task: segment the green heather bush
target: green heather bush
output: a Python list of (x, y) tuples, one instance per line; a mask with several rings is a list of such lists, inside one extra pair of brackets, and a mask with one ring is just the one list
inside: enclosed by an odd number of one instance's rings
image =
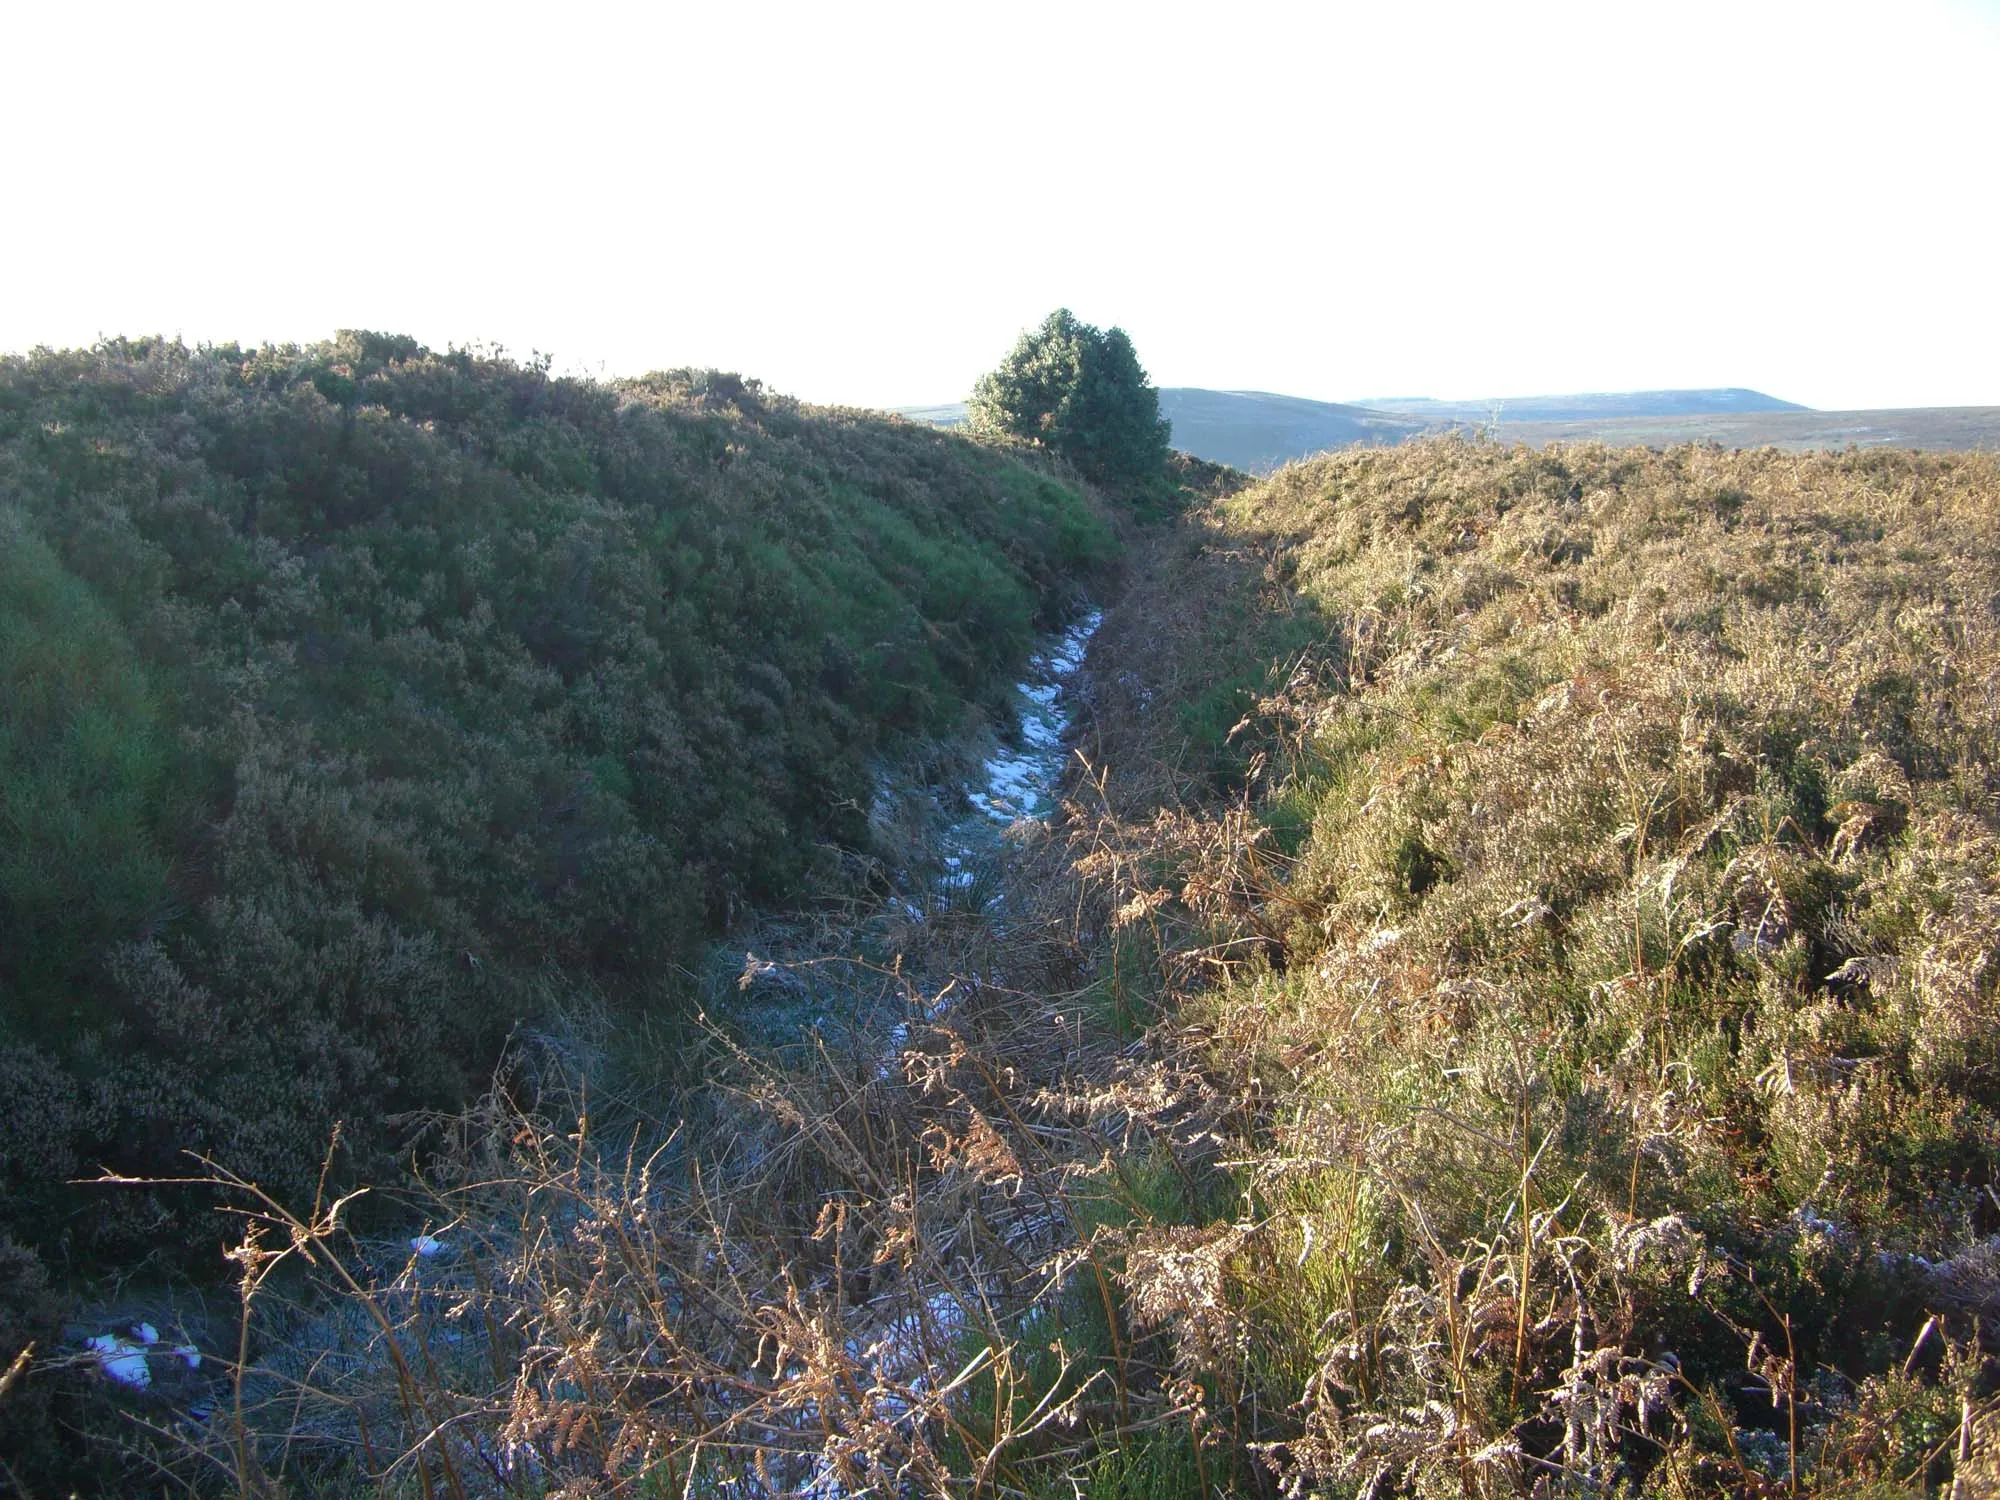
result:
[(545, 365), (426, 350), (407, 338), (348, 332), (321, 346), (200, 349), (149, 339), (0, 360), (0, 1091), (0, 1232), (81, 1263), (130, 1256), (171, 1238), (176, 1203), (64, 1188), (102, 1163), (134, 1174), (178, 1170), (182, 1149), (205, 1150), (283, 1194), (307, 1197), (336, 1120), (350, 1169), (384, 1172), (405, 1112), (460, 1104), (485, 1078), (510, 1032), (574, 992), (647, 1008), (673, 1004), (676, 966), (741, 910), (793, 895), (841, 849), (865, 845), (870, 761), (899, 738), (946, 730), (999, 690), (1038, 629), (1055, 623), (1111, 549), (1107, 525), (1072, 485), (961, 437), (863, 413), (810, 409), (729, 374), (680, 371), (611, 384), (551, 378)]

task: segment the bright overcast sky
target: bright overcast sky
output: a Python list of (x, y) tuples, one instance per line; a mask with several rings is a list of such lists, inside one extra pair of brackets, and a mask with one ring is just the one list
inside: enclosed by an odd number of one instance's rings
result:
[(1155, 381), (1350, 400), (1743, 384), (1819, 407), (2000, 403), (2000, 0), (1505, 3), (965, 4), (426, 4), (22, 4), (0, 14), (0, 128), (8, 144), (0, 238), (0, 349), (88, 343), (101, 333), (176, 332), (190, 341), (312, 341), (349, 325), (553, 354), (558, 368), (619, 374), (672, 365), (721, 365), (814, 401), (891, 405), (955, 399), (1053, 306), (1127, 329)]

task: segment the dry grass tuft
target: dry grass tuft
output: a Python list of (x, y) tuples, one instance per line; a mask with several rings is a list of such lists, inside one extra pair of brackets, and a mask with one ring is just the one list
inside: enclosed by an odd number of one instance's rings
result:
[[(1986, 1268), (2000, 1223), (1995, 757), (2000, 719), (2000, 464), (1985, 456), (1525, 450), (1448, 441), (1317, 459), (1214, 506), (1154, 568), (1151, 612), (1126, 620), (1107, 755), (1161, 747), (1145, 789), (1106, 819), (1091, 869), (1118, 883), (1117, 920), (1146, 928), (1172, 1008), (1156, 1036), (1168, 1074), (1204, 1077), (1232, 1191), (1227, 1220), (1138, 1237), (1128, 1262), (1134, 1308), (1213, 1349), (1189, 1357), (1285, 1493), (1894, 1491), (1940, 1485), (1985, 1382)], [(1195, 686), (1257, 676), (1264, 691), (1242, 716), (1188, 717)]]

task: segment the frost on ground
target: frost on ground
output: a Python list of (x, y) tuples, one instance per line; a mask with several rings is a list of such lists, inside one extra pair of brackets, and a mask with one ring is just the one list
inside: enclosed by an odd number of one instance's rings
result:
[(1065, 744), (1072, 720), (1063, 698), (1063, 686), (1080, 666), (1091, 637), (1103, 618), (1095, 609), (1071, 626), (1048, 651), (1035, 654), (1015, 693), (1020, 749), (1007, 749), (984, 762), (984, 785), (971, 793), (971, 801), (991, 820), (1007, 826), (1019, 818), (1044, 818), (1054, 809), (1056, 792), (1067, 764)]
[[(910, 1415), (910, 1404), (897, 1392), (906, 1390), (913, 1395), (923, 1396), (927, 1385), (926, 1374), (933, 1367), (925, 1349), (946, 1346), (966, 1325), (965, 1313), (950, 1293), (938, 1293), (929, 1298), (922, 1308), (879, 1325), (870, 1338), (848, 1340), (847, 1352), (871, 1377), (869, 1388), (876, 1412), (901, 1426)], [(833, 1461), (823, 1454), (812, 1461), (811, 1475), (799, 1492), (816, 1500), (845, 1500), (850, 1492), (837, 1475)]]
[[(979, 1018), (1009, 1007), (1004, 977), (1027, 947), (1007, 948), (995, 935), (1029, 925), (1034, 899), (1018, 837), (1057, 808), (1074, 706), (1062, 683), (1076, 670), (1098, 617), (1091, 614), (1036, 657), (1019, 688), (1017, 732), (970, 783), (950, 826), (935, 787), (886, 776), (870, 821), (900, 829), (903, 798), (918, 800), (909, 846), (931, 851), (868, 921), (894, 959), (823, 957), (810, 936), (779, 932), (774, 957), (733, 947), (716, 975), (750, 1042), (728, 1040), (754, 1108), (703, 1140), (699, 1186), (679, 1181), (684, 1159), (609, 1164), (584, 1137), (497, 1103), (498, 1141), (513, 1165), (439, 1205), (421, 1233), (411, 1224), (381, 1259), (394, 1280), (376, 1291), (394, 1335), (346, 1305), (257, 1371), (257, 1395), (277, 1411), (286, 1384), (320, 1388), (311, 1414), (290, 1420), (327, 1444), (360, 1441), (355, 1412), (375, 1401), (394, 1424), (392, 1353), (420, 1354), (427, 1378), (485, 1391), (496, 1354), (487, 1330), (521, 1318), (518, 1380), (504, 1424), (469, 1423), (455, 1435), (503, 1485), (534, 1484), (598, 1459), (578, 1456), (573, 1418), (583, 1409), (574, 1358), (626, 1357), (647, 1397), (630, 1415), (632, 1440), (712, 1422), (718, 1435), (698, 1465), (713, 1493), (839, 1496), (897, 1492), (898, 1452), (930, 1445), (933, 1420), (996, 1355), (986, 1348), (1004, 1308), (1048, 1293), (1039, 1283), (1067, 1232), (1052, 1207), (1017, 1203), (1023, 1170), (1002, 1138), (958, 1092), (960, 1064), (931, 1032), (953, 1011)], [(864, 1231), (794, 1223), (796, 1203), (846, 1201), (829, 1181), (887, 1182), (873, 1153), (926, 1164), (924, 1195), (884, 1187)], [(951, 942), (949, 963), (901, 964), (903, 948)], [(614, 1470), (630, 1457), (618, 1436), (599, 1458)], [(728, 1216), (711, 1218), (710, 1191)]]

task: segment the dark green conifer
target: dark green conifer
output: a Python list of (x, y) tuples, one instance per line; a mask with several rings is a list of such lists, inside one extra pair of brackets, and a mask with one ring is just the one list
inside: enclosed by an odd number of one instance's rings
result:
[(979, 379), (969, 403), (970, 422), (977, 431), (1014, 436), (1045, 447), (1067, 459), (1089, 479), (1114, 487), (1143, 487), (1156, 483), (1165, 472), (1170, 426), (1159, 414), (1157, 390), (1150, 384), (1128, 336), (1120, 329), (1101, 330), (1078, 319), (1067, 309), (1057, 309), (1037, 329), (1024, 333), (1000, 366)]

